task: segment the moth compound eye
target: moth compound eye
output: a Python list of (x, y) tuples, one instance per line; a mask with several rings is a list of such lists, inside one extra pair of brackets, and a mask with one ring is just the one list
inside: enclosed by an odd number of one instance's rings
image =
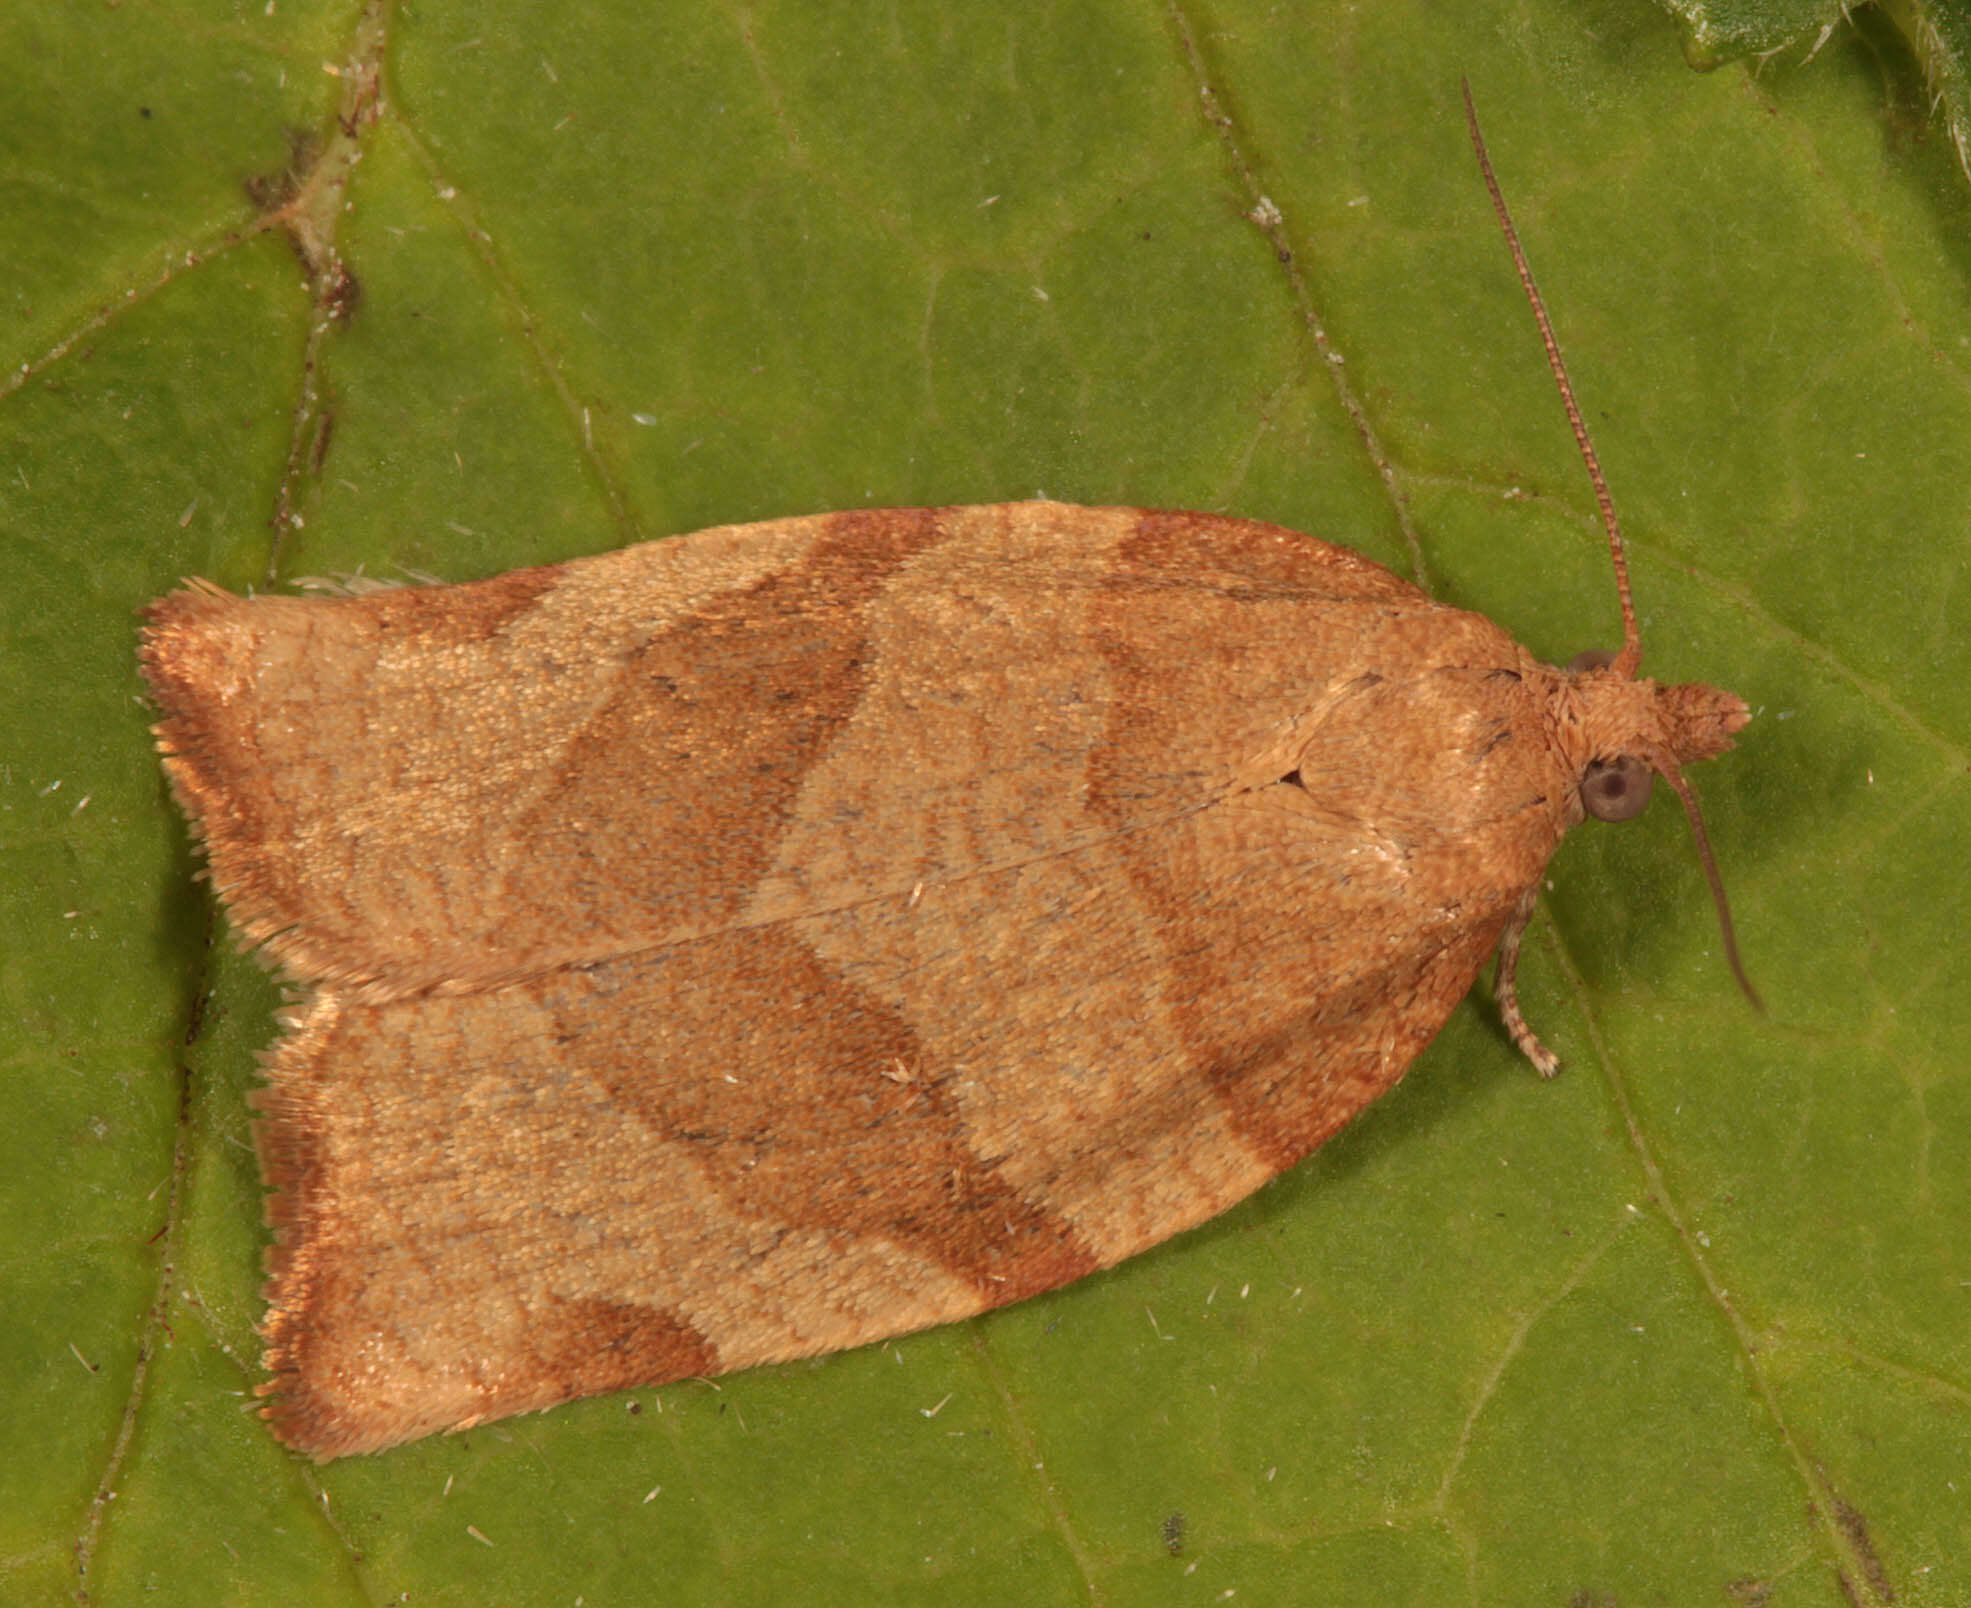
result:
[(1609, 668), (1615, 662), (1616, 654), (1605, 650), (1584, 650), (1575, 655), (1566, 666), (1569, 673), (1576, 674), (1589, 670)]
[(1645, 762), (1632, 756), (1624, 756), (1613, 761), (1590, 763), (1582, 778), (1579, 791), (1587, 814), (1604, 821), (1617, 822), (1636, 818), (1648, 804), (1654, 780), (1653, 772)]

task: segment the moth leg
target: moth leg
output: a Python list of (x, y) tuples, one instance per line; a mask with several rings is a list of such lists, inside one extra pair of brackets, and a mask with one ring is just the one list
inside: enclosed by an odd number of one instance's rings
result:
[(1558, 1071), (1559, 1060), (1540, 1040), (1527, 1024), (1519, 1008), (1516, 991), (1516, 973), (1522, 937), (1534, 911), (1538, 890), (1537, 881), (1522, 896), (1508, 921), (1498, 945), (1498, 964), (1494, 987), (1495, 999), (1502, 1023), (1516, 1045), (1528, 1058), (1543, 1078), (1550, 1078)]

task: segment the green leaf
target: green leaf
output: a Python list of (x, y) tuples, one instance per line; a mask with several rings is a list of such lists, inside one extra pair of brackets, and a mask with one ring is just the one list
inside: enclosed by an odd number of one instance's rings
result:
[(1843, 0), (1663, 0), (1664, 6), (1682, 25), (1686, 53), (1692, 65), (1706, 70), (1747, 55), (1773, 52), (1795, 43), (1811, 45), (1823, 29), (1830, 29), (1844, 17)]
[[(159, 4), (13, 8), (7, 19), (0, 480), (4, 1057), (0, 1598), (10, 1603), (805, 1603), (1956, 1604), (1971, 1598), (1970, 852), (1971, 209), (1950, 146), (1882, 113), (1921, 102), (1922, 71), (1892, 29), (1838, 30), (1816, 55), (1695, 76), (1657, 5), (1539, 0), (1450, 18), (1425, 5), (849, 7)], [(1051, 1297), (863, 1353), (613, 1398), (319, 1469), (281, 1450), (253, 1414), (261, 1198), (246, 1105), (279, 990), (228, 942), (151, 756), (133, 657), (136, 609), (188, 573), (236, 586), (356, 570), (466, 578), (707, 525), (832, 508), (1049, 496), (1237, 511), (1355, 545), (1559, 659), (1615, 638), (1614, 593), (1590, 495), (1465, 139), (1458, 78), (1467, 74), (1627, 528), (1651, 672), (1734, 688), (1758, 713), (1735, 752), (1695, 773), (1765, 1017), (1736, 995), (1678, 813), (1578, 831), (1559, 855), (1521, 974), (1526, 1010), (1567, 1065), (1545, 1085), (1513, 1054), (1480, 990), (1396, 1091), (1313, 1160), (1205, 1229)], [(267, 210), (287, 195), (309, 227), (291, 239)]]
[[(1965, 177), (1971, 179), (1971, 7), (1963, 0), (1884, 0), (1865, 14), (1859, 26), (1864, 35), (1887, 35), (1890, 26), (1902, 33), (1902, 41), (1884, 39), (1882, 49), (1895, 58), (1912, 51), (1922, 69), (1922, 84), (1910, 80), (1901, 62), (1892, 76), (1889, 110), (1900, 125), (1900, 138), (1922, 139), (1934, 113), (1951, 139)], [(1693, 66), (1707, 70), (1744, 57), (1769, 57), (1791, 49), (1810, 61), (1852, 19), (1847, 0), (1662, 0), (1681, 25), (1686, 55)]]

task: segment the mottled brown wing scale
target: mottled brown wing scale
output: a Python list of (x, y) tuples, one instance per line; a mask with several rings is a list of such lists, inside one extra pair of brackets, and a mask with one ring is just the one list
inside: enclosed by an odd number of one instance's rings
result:
[[(834, 516), (713, 532), (472, 586), (309, 603), (177, 593), (156, 612), (145, 648), (171, 771), (239, 924), (313, 988), (270, 1060), (261, 1137), (276, 1232), (265, 1330), (279, 1432), (319, 1456), (361, 1450), (594, 1392), (843, 1348), (970, 1314), (1067, 1282), (1216, 1214), (1319, 1144), (1399, 1076), (1457, 1003), (1561, 833), (1567, 801), (1521, 650), (1487, 621), (1441, 607), (1360, 556), (1243, 520), (1030, 505)], [(1403, 781), (1419, 764), (1463, 779), (1436, 812), (1418, 811)], [(344, 742), (350, 699), (363, 699), (367, 747)]]

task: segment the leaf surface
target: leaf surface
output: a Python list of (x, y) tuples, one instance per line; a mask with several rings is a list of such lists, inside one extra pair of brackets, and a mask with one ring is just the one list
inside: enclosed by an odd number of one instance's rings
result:
[[(16, 7), (0, 33), (20, 80), (1, 121), (9, 319), (0, 406), (5, 961), (0, 1599), (179, 1603), (1156, 1604), (1170, 1602), (1961, 1604), (1971, 1590), (1971, 1079), (1967, 1074), (1971, 709), (1971, 211), (1948, 139), (1914, 121), (1922, 72), (1891, 29), (1839, 30), (1814, 57), (1693, 75), (1655, 5), (1537, 0), (1450, 25), (1427, 6), (621, 7), (405, 4)], [(1651, 672), (1732, 687), (1757, 711), (1736, 752), (1695, 773), (1766, 1017), (1736, 996), (1678, 813), (1579, 831), (1558, 856), (1521, 976), (1526, 1010), (1568, 1064), (1545, 1086), (1511, 1052), (1481, 989), (1395, 1092), (1313, 1160), (1203, 1230), (1051, 1297), (875, 1350), (572, 1407), (321, 1469), (284, 1453), (252, 1414), (262, 1222), (246, 1102), (279, 990), (228, 942), (151, 756), (134, 664), (135, 609), (188, 573), (237, 587), (357, 571), (467, 578), (707, 525), (832, 508), (1050, 497), (1235, 511), (1357, 546), (1562, 661), (1618, 629), (1594, 507), (1464, 137), (1459, 76), (1467, 74), (1627, 528)], [(297, 194), (305, 239), (269, 222)]]

